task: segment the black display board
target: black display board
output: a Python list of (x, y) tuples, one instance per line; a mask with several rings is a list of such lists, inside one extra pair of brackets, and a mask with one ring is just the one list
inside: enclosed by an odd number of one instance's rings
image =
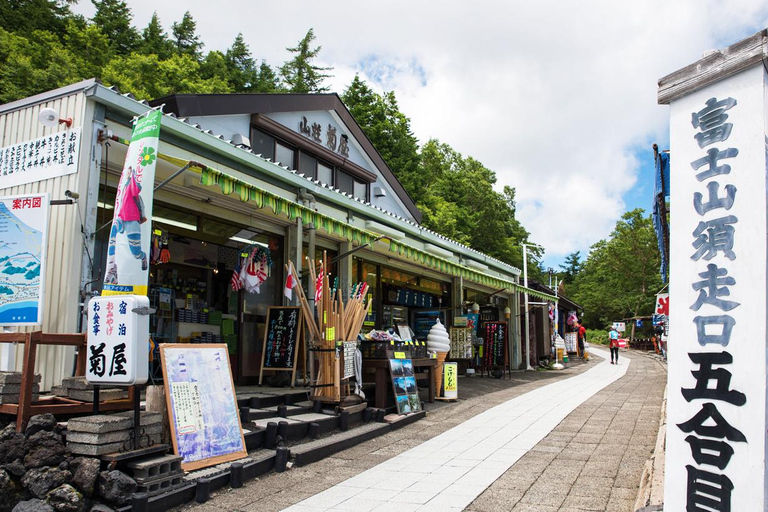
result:
[(300, 307), (269, 307), (267, 315), (266, 326), (262, 354), (262, 364), (261, 369), (295, 371), (295, 364), (301, 338), (302, 318)]
[(484, 322), (482, 329), (482, 337), (484, 341), (483, 352), (483, 365), (486, 369), (490, 369), (494, 367), (503, 367), (505, 363), (506, 346), (507, 336), (507, 322)]

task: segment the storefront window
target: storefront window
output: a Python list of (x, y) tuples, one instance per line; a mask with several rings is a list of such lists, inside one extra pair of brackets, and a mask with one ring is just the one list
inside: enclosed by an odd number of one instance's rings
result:
[(367, 262), (362, 262), (362, 282), (367, 283), (368, 287), (366, 301), (370, 299), (372, 303), (372, 306), (370, 312), (365, 318), (363, 326), (363, 331), (366, 332), (376, 327), (377, 327), (377, 312), (380, 301), (378, 297), (379, 293), (377, 282), (378, 266), (375, 264)]
[(342, 171), (337, 171), (337, 181), (335, 185), (341, 192), (345, 192), (351, 195), (354, 193), (354, 178), (350, 175)]
[(334, 185), (333, 176), (333, 168), (319, 162), (318, 161), (317, 168), (317, 180), (328, 185)]
[(310, 178), (315, 179), (317, 175), (317, 160), (312, 156), (302, 151), (299, 158), (299, 167), (298, 171), (306, 176)]

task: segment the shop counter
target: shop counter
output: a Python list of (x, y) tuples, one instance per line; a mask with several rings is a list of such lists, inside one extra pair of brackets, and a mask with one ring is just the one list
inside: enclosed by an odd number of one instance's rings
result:
[[(392, 387), (392, 383), (390, 373), (389, 359), (363, 359), (363, 374), (375, 372), (375, 408), (385, 409), (387, 406), (387, 390)], [(437, 359), (427, 358), (421, 359), (412, 359), (416, 378), (426, 377), (428, 381), (428, 403), (434, 403), (435, 399), (435, 381), (434, 374), (437, 363)]]

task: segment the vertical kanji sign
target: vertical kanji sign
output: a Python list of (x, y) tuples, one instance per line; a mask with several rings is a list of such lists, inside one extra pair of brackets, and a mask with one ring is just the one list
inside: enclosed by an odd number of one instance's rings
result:
[(88, 303), (88, 318), (86, 379), (93, 384), (108, 384), (126, 386), (146, 383), (148, 376), (149, 316), (147, 312), (150, 300), (145, 296), (118, 296), (114, 297), (95, 297)]
[(671, 153), (677, 163), (671, 175), (671, 257), (670, 290), (676, 301), (657, 314), (667, 314), (676, 335), (669, 349), (669, 388), (664, 510), (749, 511), (766, 509), (766, 266), (766, 72), (760, 63), (671, 101)]

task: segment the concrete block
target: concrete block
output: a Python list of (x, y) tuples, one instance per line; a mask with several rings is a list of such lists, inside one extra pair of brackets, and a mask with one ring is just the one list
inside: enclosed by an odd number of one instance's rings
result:
[(67, 388), (66, 388), (62, 386), (52, 386), (51, 389), (50, 394), (52, 395), (59, 396), (63, 396), (63, 397), (67, 396)]
[[(22, 380), (22, 373), (14, 371), (0, 371), (0, 385), (7, 384), (20, 384)], [(40, 383), (42, 375), (40, 374), (35, 374), (34, 381), (36, 383)]]
[(146, 493), (150, 496), (152, 496), (166, 492), (185, 484), (183, 473), (180, 473), (167, 476), (167, 477), (143, 483), (137, 482), (137, 488), (136, 493)]
[(62, 380), (62, 386), (68, 389), (83, 390), (93, 390), (93, 385), (87, 381), (87, 379), (83, 376), (78, 377), (67, 377)]
[(118, 452), (125, 446), (122, 442), (99, 445), (76, 443), (68, 442), (67, 447), (73, 454), (91, 456), (96, 456)]
[[(19, 404), (20, 394), (0, 394), (0, 404)], [(34, 394), (33, 392), (32, 398), (32, 402), (37, 402), (39, 399), (39, 394)]]
[[(122, 399), (127, 397), (127, 391), (115, 388), (108, 388), (106, 389), (100, 389), (99, 396), (99, 401), (104, 401)], [(93, 402), (93, 390), (86, 390), (68, 389), (68, 396), (73, 399), (88, 402)]]
[[(140, 423), (142, 427), (162, 423), (162, 413), (149, 411), (141, 411), (140, 416)], [(118, 416), (127, 417), (133, 421), (134, 414), (133, 411), (126, 411), (115, 414)]]
[(74, 443), (100, 445), (129, 441), (131, 435), (129, 430), (121, 430), (119, 431), (101, 433), (91, 433), (71, 431), (67, 433), (67, 441)]
[(111, 432), (129, 429), (132, 425), (131, 419), (115, 415), (93, 415), (91, 416), (70, 419), (67, 425), (68, 432), (80, 432), (100, 434), (101, 433)]
[[(4, 384), (0, 386), (0, 395), (11, 394), (19, 394), (21, 389), (21, 384)], [(33, 394), (39, 394), (39, 384), (33, 384), (32, 388)]]
[(161, 434), (151, 434), (149, 435), (142, 435), (140, 441), (140, 447), (145, 448), (156, 444), (160, 444), (162, 440)]
[(159, 478), (164, 478), (170, 475), (181, 471), (181, 466), (182, 456), (166, 455), (159, 457), (155, 457), (150, 459), (129, 463), (128, 466), (133, 472), (133, 478), (138, 482), (142, 481), (144, 482)]

